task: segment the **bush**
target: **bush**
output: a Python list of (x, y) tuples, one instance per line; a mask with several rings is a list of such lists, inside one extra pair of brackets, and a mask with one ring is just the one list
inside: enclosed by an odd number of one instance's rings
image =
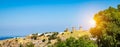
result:
[(45, 42), (47, 40), (43, 39), (42, 42)]
[(23, 47), (22, 43), (21, 45), (20, 43), (19, 47)]
[(28, 47), (34, 47), (34, 44), (31, 42), (30, 42), (25, 46)]
[(89, 39), (89, 37), (81, 37), (78, 39), (76, 39), (72, 37), (69, 38), (65, 40), (67, 41), (59, 41), (53, 46), (50, 47), (97, 47), (97, 43), (96, 45), (95, 42)]

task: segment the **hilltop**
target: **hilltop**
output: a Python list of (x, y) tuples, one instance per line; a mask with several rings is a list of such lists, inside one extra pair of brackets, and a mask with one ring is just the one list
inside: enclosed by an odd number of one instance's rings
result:
[(80, 29), (76, 30), (73, 26), (71, 31), (67, 28), (63, 31), (65, 32), (51, 32), (41, 33), (31, 34), (23, 38), (16, 38), (4, 40), (0, 41), (0, 47), (30, 47), (28, 46), (33, 47), (47, 47), (51, 45), (53, 45), (58, 42), (58, 38), (59, 39), (62, 41), (64, 41), (68, 38), (73, 37), (77, 39), (82, 36), (85, 36), (86, 35), (90, 37), (92, 35), (88, 32), (90, 31), (84, 30), (80, 27)]

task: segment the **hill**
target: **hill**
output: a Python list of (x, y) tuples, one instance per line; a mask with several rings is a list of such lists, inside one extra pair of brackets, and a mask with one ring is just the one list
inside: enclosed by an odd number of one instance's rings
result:
[(63, 41), (64, 41), (68, 38), (73, 37), (77, 39), (82, 36), (86, 35), (90, 37), (91, 36), (89, 32), (85, 30), (82, 30), (81, 28), (77, 30), (76, 30), (73, 26), (72, 31), (68, 30), (68, 27), (65, 31), (64, 29), (64, 32), (49, 32), (38, 34), (40, 33), (32, 34), (31, 34), (23, 38), (16, 38), (4, 40), (0, 41), (0, 46), (3, 47), (30, 47), (28, 46), (32, 47), (30, 46), (37, 47), (47, 47), (54, 44), (58, 42), (58, 39), (62, 40)]

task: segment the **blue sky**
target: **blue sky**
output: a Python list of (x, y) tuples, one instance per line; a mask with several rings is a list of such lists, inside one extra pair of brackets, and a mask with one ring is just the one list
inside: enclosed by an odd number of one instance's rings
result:
[(0, 36), (9, 36), (13, 35), (18, 36), (27, 35), (32, 33), (36, 33), (51, 32), (55, 31), (60, 32), (64, 31), (65, 28), (69, 28), (74, 27), (79, 28), (77, 27), (82, 26), (83, 28), (83, 29), (87, 30), (91, 27), (93, 26), (88, 22), (93, 18), (93, 17), (96, 13), (109, 7), (110, 6), (116, 7), (120, 2), (119, 0), (101, 0), (103, 1), (97, 0), (38, 0), (40, 1), (36, 0), (0, 0)]

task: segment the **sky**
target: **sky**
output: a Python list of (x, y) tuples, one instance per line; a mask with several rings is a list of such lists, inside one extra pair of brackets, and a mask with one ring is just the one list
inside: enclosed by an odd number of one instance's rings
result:
[(98, 13), (98, 12), (108, 8), (110, 6), (114, 7), (116, 8), (119, 3), (120, 5), (120, 1), (118, 0), (0, 0), (0, 36), (21, 36), (30, 34), (35, 33), (53, 32), (62, 32), (67, 28), (71, 29), (72, 27), (76, 27), (78, 29), (80, 25), (85, 30), (89, 30), (89, 29), (94, 26), (89, 22), (93, 19), (93, 18), (96, 13)]

